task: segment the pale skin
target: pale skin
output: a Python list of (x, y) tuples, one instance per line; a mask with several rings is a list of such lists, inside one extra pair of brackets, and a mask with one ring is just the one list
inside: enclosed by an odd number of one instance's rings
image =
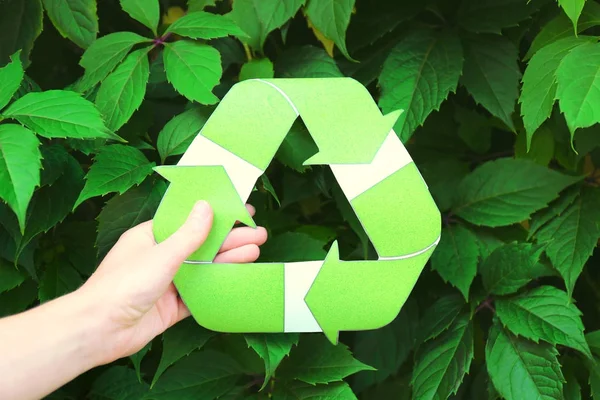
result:
[[(185, 224), (169, 238), (157, 245), (152, 234), (152, 221), (145, 222), (129, 230), (121, 237), (86, 283), (76, 291), (17, 315), (0, 319), (0, 399), (26, 400), (43, 398), (79, 375), (93, 368), (136, 353), (155, 337), (191, 314), (179, 297), (172, 281), (181, 264), (203, 243), (210, 231), (213, 219), (212, 209), (205, 201), (196, 204)], [(259, 247), (268, 239), (265, 228), (236, 227), (229, 234), (214, 261), (218, 263), (245, 263), (255, 261), (259, 255)], [(247, 205), (250, 215), (254, 215), (254, 207)]]

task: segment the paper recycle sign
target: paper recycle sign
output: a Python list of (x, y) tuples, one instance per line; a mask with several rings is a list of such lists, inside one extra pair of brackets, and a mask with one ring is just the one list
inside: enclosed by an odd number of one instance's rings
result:
[[(214, 209), (213, 228), (206, 242), (184, 263), (174, 279), (175, 285), (196, 322), (210, 330), (229, 333), (323, 332), (333, 344), (337, 344), (339, 331), (375, 329), (387, 325), (397, 316), (439, 240), (441, 227), (440, 214), (415, 164), (392, 128), (398, 118), (406, 117), (400, 110), (383, 116), (365, 86), (350, 78), (323, 78), (281, 79), (248, 79), (232, 86), (176, 166), (158, 166), (155, 170), (170, 182), (154, 218), (154, 234), (158, 243), (171, 235), (183, 224), (196, 200), (207, 200)], [(336, 241), (323, 261), (237, 264), (217, 264), (211, 263), (236, 220), (256, 227), (244, 206), (256, 182), (270, 163), (293, 123), (300, 115), (319, 149), (304, 165), (329, 165), (376, 250), (378, 261), (340, 261)]]

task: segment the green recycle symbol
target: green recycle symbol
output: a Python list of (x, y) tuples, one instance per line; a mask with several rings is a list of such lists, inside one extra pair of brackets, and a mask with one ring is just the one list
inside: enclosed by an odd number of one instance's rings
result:
[[(301, 79), (255, 79), (239, 82), (230, 89), (182, 157), (177, 165), (156, 167), (156, 171), (171, 182), (154, 217), (154, 235), (158, 242), (166, 239), (183, 224), (196, 200), (207, 200), (214, 209), (213, 228), (207, 240), (181, 267), (173, 282), (196, 322), (210, 330), (233, 333), (323, 332), (332, 343), (337, 344), (339, 331), (370, 330), (387, 325), (397, 316), (439, 240), (441, 227), (440, 214), (419, 171), (393, 129), (397, 118), (410, 118), (400, 110), (383, 115), (364, 86), (351, 78), (305, 78)], [(212, 263), (213, 259), (236, 221), (256, 227), (245, 205), (256, 182), (270, 163), (293, 123), (300, 115), (319, 149), (304, 165), (329, 165), (378, 254), (378, 260), (340, 261), (337, 240), (332, 245), (323, 261), (230, 264)]]

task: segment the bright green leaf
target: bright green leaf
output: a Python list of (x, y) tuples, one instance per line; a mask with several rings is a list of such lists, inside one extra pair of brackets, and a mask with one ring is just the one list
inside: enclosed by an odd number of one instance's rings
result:
[(577, 32), (578, 21), (584, 7), (586, 0), (558, 0), (559, 5), (561, 6), (566, 14), (573, 23), (574, 31)]
[(439, 110), (441, 104), (446, 99), (450, 92), (455, 92), (462, 71), (463, 57), (461, 45), (456, 33), (449, 31), (436, 32), (431, 30), (418, 30), (412, 32), (401, 40), (391, 51), (383, 66), (379, 81), (381, 88), (380, 106), (385, 113), (400, 109), (405, 110), (398, 119), (394, 127), (397, 134), (405, 142), (410, 138), (416, 128), (423, 124), (430, 113), (435, 110)]
[(97, 107), (102, 114), (108, 128), (113, 131), (116, 131), (123, 126), (140, 106), (143, 100), (149, 76), (149, 67), (148, 54), (149, 48), (142, 48), (142, 49), (132, 52), (102, 83), (96, 96), (95, 103)]
[(600, 93), (597, 89), (600, 84), (600, 43), (586, 43), (573, 49), (563, 60), (556, 71), (557, 88), (556, 97), (559, 101), (560, 109), (564, 114), (572, 136), (577, 128), (585, 128), (600, 122), (600, 112), (596, 106), (600, 100)]
[(49, 90), (43, 92), (29, 93), (17, 100), (4, 110), (3, 115), (17, 120), (38, 134), (48, 138), (63, 138), (67, 137), (81, 139), (104, 138), (112, 138), (113, 134), (105, 126), (101, 116), (94, 104), (74, 92), (58, 90)]
[[(518, 158), (528, 159), (542, 166), (548, 166), (554, 157), (555, 153), (556, 145), (554, 133), (548, 126), (542, 126), (537, 130), (535, 135), (531, 138), (528, 138), (527, 132), (520, 132), (516, 138), (515, 147), (515, 157)], [(527, 143), (528, 139), (532, 139), (530, 143)], [(526, 149), (529, 145), (530, 149)]]
[(25, 281), (26, 277), (24, 273), (20, 271), (13, 265), (4, 259), (0, 258), (0, 293), (2, 293), (11, 290), (20, 285)]
[(195, 399), (215, 399), (226, 393), (236, 383), (241, 373), (240, 367), (230, 356), (210, 350), (192, 353), (178, 362), (164, 373), (161, 380), (154, 386), (145, 399), (150, 400), (172, 400)]
[(346, 382), (333, 383), (325, 385), (311, 385), (299, 382), (292, 382), (294, 383), (276, 385), (273, 394), (273, 400), (355, 400), (358, 399)]
[(43, 0), (44, 6), (49, 17), (53, 24), (62, 36), (69, 39), (82, 48), (88, 48), (95, 39), (98, 32), (98, 19), (96, 10), (97, 6), (95, 0)]
[(315, 1), (313, 0), (308, 2), (306, 9), (306, 15), (314, 27), (327, 39), (332, 40), (346, 58), (352, 60), (346, 47), (346, 31), (350, 22), (351, 14), (355, 4), (355, 0), (325, 0)]
[(458, 188), (457, 198), (454, 208), (454, 213), (474, 224), (493, 227), (509, 225), (525, 220), (534, 212), (544, 207), (551, 201), (557, 197), (560, 191), (579, 180), (579, 178), (567, 176), (524, 159), (501, 158), (484, 164), (480, 166), (464, 178)]
[(265, 41), (270, 32), (280, 27), (297, 13), (306, 0), (236, 0), (233, 4), (233, 9), (229, 15), (247, 36), (239, 38), (256, 51), (261, 51)]
[(46, 302), (71, 292), (79, 288), (83, 282), (83, 280), (77, 271), (68, 263), (64, 263), (54, 262), (48, 266), (40, 281), (39, 292), (38, 296), (41, 302)]
[(342, 77), (342, 74), (334, 59), (329, 56), (323, 49), (308, 45), (290, 49), (277, 59), (275, 67), (276, 70), (275, 75), (282, 78), (319, 78)]
[(124, 366), (111, 366), (95, 379), (92, 385), (89, 395), (90, 400), (135, 400), (142, 399), (148, 391), (148, 384), (144, 382), (138, 382), (135, 371)]
[(0, 35), (0, 65), (4, 65), (10, 61), (10, 57), (19, 50), (22, 64), (26, 67), (29, 65), (29, 56), (35, 41), (42, 31), (43, 23), (43, 9), (41, 0), (11, 0), (0, 2), (0, 25), (2, 28), (2, 35)]
[(201, 11), (205, 8), (211, 6), (215, 6), (217, 1), (220, 1), (218, 0), (188, 0), (187, 2), (188, 8), (188, 12), (192, 12)]
[(485, 288), (487, 292), (499, 295), (504, 295), (514, 293), (533, 279), (552, 274), (544, 265), (538, 262), (543, 249), (541, 246), (535, 246), (529, 243), (518, 243), (514, 242), (502, 246), (495, 249), (483, 263), (480, 269), (482, 280)]
[(488, 372), (496, 390), (507, 400), (535, 399), (562, 400), (563, 396), (562, 392), (564, 380), (557, 357), (558, 351), (553, 347), (545, 343), (536, 344), (525, 339), (516, 337), (502, 329), (498, 324), (493, 324), (486, 345), (486, 361)]
[(207, 330), (202, 327), (192, 318), (187, 318), (167, 330), (163, 335), (163, 350), (160, 362), (158, 366), (152, 381), (152, 386), (155, 386), (160, 377), (168, 367), (172, 365), (182, 358), (188, 355), (193, 351), (202, 348), (206, 343), (214, 334), (214, 332)]
[(465, 52), (464, 72), (461, 78), (461, 82), (471, 94), (476, 102), (480, 104), (514, 131), (515, 129), (512, 117), (519, 91), (519, 82), (521, 75), (518, 64), (518, 50), (512, 42), (504, 36), (488, 34), (470, 35), (464, 40)]
[(157, 148), (163, 162), (167, 157), (177, 155), (183, 154), (200, 131), (210, 116), (213, 109), (200, 106), (195, 106), (173, 118), (163, 127), (158, 136), (157, 143)]
[(147, 27), (156, 35), (160, 17), (160, 9), (158, 0), (120, 0), (121, 7), (133, 18)]
[(570, 37), (556, 41), (541, 49), (532, 57), (528, 64), (523, 77), (523, 86), (519, 102), (521, 105), (521, 113), (526, 131), (527, 135), (527, 149), (530, 148), (531, 140), (534, 133), (541, 125), (545, 120), (549, 118), (552, 112), (556, 97), (557, 81), (555, 74), (565, 56), (569, 54), (572, 50), (585, 43), (589, 43), (591, 37), (584, 37), (580, 36), (579, 38), (574, 37)]
[(149, 41), (151, 40), (131, 32), (117, 32), (102, 37), (94, 41), (89, 48), (87, 48), (80, 61), (80, 65), (85, 69), (84, 75), (76, 85), (77, 90), (81, 92), (87, 91), (107, 76), (127, 55), (134, 45)]
[(164, 62), (168, 80), (172, 83), (175, 89), (181, 94), (190, 100), (196, 101), (202, 104), (215, 104), (219, 99), (212, 93), (213, 88), (219, 83), (222, 73), (222, 69), (220, 59), (220, 53), (214, 48), (204, 44), (187, 41), (178, 41), (178, 42), (166, 44), (164, 52)]
[(431, 256), (432, 269), (437, 271), (443, 279), (459, 289), (466, 300), (469, 296), (469, 289), (476, 274), (479, 258), (479, 248), (475, 234), (470, 230), (462, 225), (450, 225), (443, 228), (440, 242), (437, 249)]
[(543, 340), (554, 345), (560, 344), (578, 350), (588, 357), (592, 357), (590, 350), (583, 333), (584, 328), (581, 318), (582, 314), (571, 301), (565, 292), (551, 286), (540, 286), (516, 297), (502, 298), (497, 299), (495, 303), (497, 316), (505, 327), (517, 335), (525, 337), (536, 342)]
[(598, 239), (600, 239), (600, 209), (598, 205), (600, 201), (600, 190), (596, 188), (584, 188), (577, 198), (568, 197), (558, 205), (563, 211), (556, 214), (556, 217), (540, 228), (535, 235), (536, 242), (546, 244), (546, 253), (565, 281), (569, 293), (571, 294), (578, 277), (597, 244)]
[(138, 185), (149, 175), (153, 172), (154, 163), (149, 161), (140, 150), (124, 145), (115, 144), (109, 146), (103, 147), (95, 157), (92, 165), (86, 176), (86, 183), (76, 203), (75, 208), (87, 199), (97, 196), (103, 196), (108, 193), (115, 192), (122, 194), (134, 185)]
[(102, 209), (98, 217), (98, 233), (96, 242), (99, 258), (102, 258), (113, 246), (124, 232), (137, 225), (148, 220), (152, 219), (166, 190), (166, 182), (160, 181), (153, 185), (149, 179), (139, 186), (133, 187), (122, 195), (117, 195), (111, 198)]
[(526, 1), (516, 0), (467, 0), (462, 2), (458, 12), (458, 19), (460, 26), (467, 30), (478, 33), (483, 32), (501, 34), (501, 30), (505, 28), (517, 26), (522, 21), (528, 18), (535, 8)]
[(24, 76), (24, 72), (20, 57), (21, 52), (20, 50), (11, 56), (11, 62), (0, 69), (0, 110), (4, 108), (9, 102), (15, 93), (20, 87)]
[(180, 18), (170, 25), (166, 32), (195, 39), (211, 39), (233, 35), (240, 37), (247, 36), (231, 19), (221, 15), (200, 11), (187, 14)]
[(353, 357), (349, 350), (344, 344), (340, 343), (334, 346), (322, 335), (306, 335), (301, 338), (299, 346), (294, 349), (289, 357), (283, 362), (278, 370), (278, 377), (286, 378), (293, 378), (307, 383), (312, 385), (322, 383), (341, 381), (348, 376), (360, 371), (367, 370), (373, 370), (373, 368), (360, 362)]
[(464, 299), (457, 294), (456, 295), (452, 294), (441, 297), (432, 305), (428, 308), (419, 324), (419, 342), (425, 342), (438, 336), (448, 329), (459, 315), (465, 304)]
[(446, 399), (452, 394), (456, 393), (465, 375), (469, 370), (474, 354), (473, 345), (473, 328), (468, 314), (463, 314), (456, 319), (448, 330), (436, 338), (429, 341), (419, 348), (415, 357), (415, 364), (412, 377), (413, 395), (415, 399), (423, 400)]
[(248, 334), (244, 335), (247, 344), (264, 360), (265, 366), (265, 378), (261, 390), (264, 389), (283, 359), (288, 356), (293, 346), (298, 344), (299, 336), (297, 333), (280, 333), (278, 334)]
[(273, 66), (272, 62), (267, 58), (257, 59), (251, 60), (244, 64), (240, 70), (239, 79), (241, 81), (248, 79), (255, 79), (259, 78), (269, 79), (274, 77), (274, 73)]
[(0, 128), (0, 198), (7, 202), (18, 218), (21, 233), (25, 228), (26, 213), (35, 188), (40, 185), (41, 154), (39, 148), (40, 142), (32, 132), (22, 126), (14, 124), (2, 124)]

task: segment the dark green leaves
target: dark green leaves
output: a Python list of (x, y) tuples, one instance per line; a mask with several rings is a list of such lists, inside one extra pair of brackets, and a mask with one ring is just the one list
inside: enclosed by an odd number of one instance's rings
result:
[(160, 9), (158, 1), (150, 0), (119, 0), (124, 11), (128, 13), (132, 18), (138, 21), (147, 27), (156, 35), (160, 17)]
[(31, 92), (20, 98), (3, 111), (3, 117), (14, 118), (38, 134), (50, 138), (63, 138), (67, 137), (78, 139), (111, 138), (111, 132), (106, 128), (100, 114), (93, 104), (74, 92), (58, 90), (50, 90), (42, 92)]
[(288, 334), (282, 333), (280, 334), (246, 334), (245, 339), (248, 345), (264, 360), (265, 366), (265, 377), (262, 388), (266, 386), (270, 379), (281, 362), (290, 352), (293, 346), (298, 344), (299, 334)]
[(82, 278), (76, 270), (69, 264), (52, 263), (46, 270), (44, 274), (41, 278), (38, 296), (41, 302), (48, 301), (78, 289), (83, 282)]
[(8, 291), (18, 286), (25, 281), (26, 277), (24, 273), (20, 271), (13, 265), (7, 261), (0, 258), (0, 293)]
[(0, 68), (0, 110), (6, 106), (20, 86), (24, 76), (23, 67), (20, 58), (20, 51), (11, 56), (11, 62), (2, 68)]
[(474, 224), (494, 227), (512, 224), (525, 220), (534, 212), (544, 207), (551, 201), (556, 198), (561, 190), (577, 181), (577, 178), (564, 175), (536, 164), (528, 160), (504, 158), (484, 164), (465, 177), (458, 189), (458, 197), (455, 203), (454, 213)]
[(2, 35), (0, 35), (0, 65), (4, 65), (10, 61), (10, 56), (19, 50), (22, 50), (20, 54), (21, 60), (25, 66), (29, 66), (29, 55), (33, 47), (35, 41), (42, 31), (43, 21), (43, 10), (41, 0), (12, 0), (0, 2), (0, 25), (2, 28)]
[(111, 145), (103, 148), (96, 156), (93, 164), (86, 176), (86, 183), (76, 203), (76, 206), (80, 204), (87, 199), (93, 197), (106, 194), (110, 192), (116, 192), (122, 194), (134, 185), (138, 185), (151, 173), (155, 164), (148, 161), (142, 152), (134, 147), (122, 145)]
[(232, 20), (223, 16), (200, 11), (187, 14), (170, 25), (166, 32), (169, 32), (195, 39), (212, 39), (232, 35), (242, 37), (246, 35)]
[(214, 104), (219, 100), (212, 92), (213, 88), (219, 83), (222, 72), (220, 57), (220, 53), (214, 48), (207, 45), (189, 41), (177, 41), (179, 42), (170, 43), (165, 46), (164, 55), (164, 62), (168, 80), (172, 83), (175, 89), (184, 96), (191, 100), (204, 104)]
[(112, 366), (100, 375), (94, 382), (89, 395), (91, 400), (133, 400), (143, 398), (148, 389), (148, 384), (138, 381), (135, 371), (123, 366)]
[(446, 332), (421, 346), (416, 355), (415, 365), (412, 378), (413, 394), (415, 398), (427, 400), (444, 399), (457, 392), (465, 374), (468, 373), (474, 355), (473, 350), (473, 327), (468, 315), (464, 314), (457, 318)]
[(534, 399), (552, 399), (559, 400), (563, 398), (562, 392), (564, 380), (557, 357), (558, 352), (555, 348), (547, 344), (536, 344), (525, 339), (519, 338), (505, 331), (497, 324), (493, 324), (485, 349), (487, 369), (490, 377), (496, 390), (507, 400)]
[(286, 78), (316, 78), (339, 77), (343, 76), (334, 60), (322, 49), (308, 45), (287, 51), (284, 56), (277, 60), (275, 73), (277, 77)]
[(395, 131), (403, 141), (408, 141), (415, 129), (421, 125), (432, 111), (439, 109), (442, 102), (450, 93), (455, 91), (462, 71), (463, 59), (461, 44), (456, 34), (450, 31), (439, 32), (419, 30), (411, 33), (403, 39), (393, 48), (385, 62), (379, 80), (381, 88), (381, 95), (379, 104), (384, 113), (399, 109), (405, 110), (398, 119), (395, 125)]
[(27, 209), (35, 188), (40, 184), (41, 154), (39, 150), (39, 141), (33, 133), (20, 125), (12, 124), (2, 124), (0, 128), (0, 198), (10, 206), (17, 216), (22, 233), (25, 228), (25, 218)]
[(500, 34), (502, 29), (518, 25), (519, 22), (527, 18), (535, 9), (531, 4), (517, 0), (467, 0), (462, 2), (458, 14), (459, 23), (463, 28), (473, 32), (481, 33), (482, 32)]
[(581, 313), (564, 292), (551, 286), (542, 286), (516, 297), (496, 300), (496, 313), (503, 325), (516, 334), (537, 342), (541, 339), (554, 345), (559, 344), (574, 348), (591, 358), (590, 350), (583, 334), (583, 325), (581, 319)]
[(96, 12), (96, 0), (43, 0), (46, 11), (51, 21), (62, 36), (68, 38), (80, 47), (85, 49), (95, 40), (98, 32), (98, 20)]

